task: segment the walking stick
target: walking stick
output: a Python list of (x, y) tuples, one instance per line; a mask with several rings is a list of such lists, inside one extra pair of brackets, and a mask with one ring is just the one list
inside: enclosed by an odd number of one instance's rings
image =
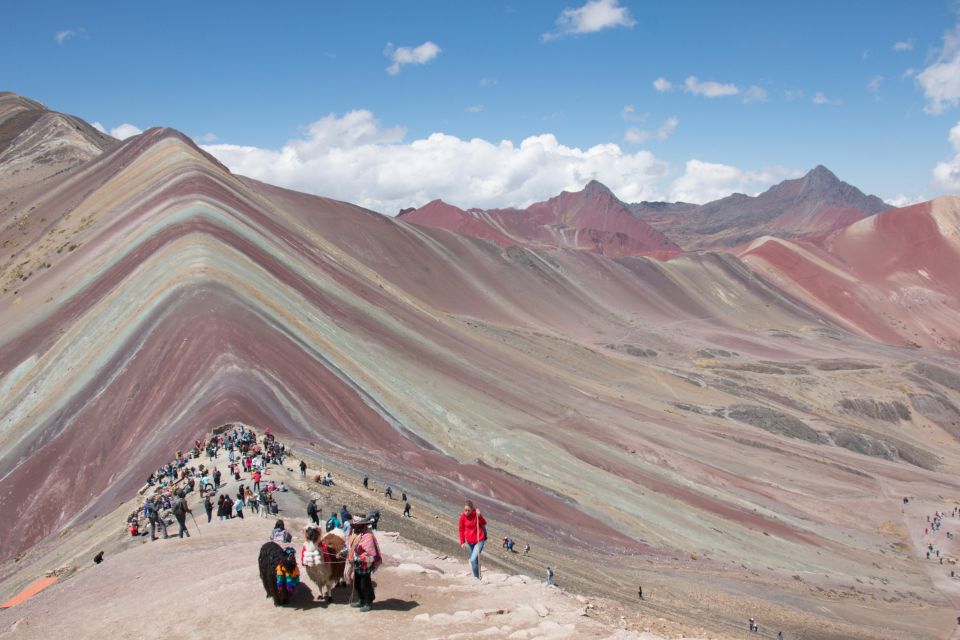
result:
[(195, 526), (199, 533), (200, 529), (199, 526), (196, 520), (195, 516), (191, 510), (190, 512), (189, 512), (193, 520), (194, 520)]

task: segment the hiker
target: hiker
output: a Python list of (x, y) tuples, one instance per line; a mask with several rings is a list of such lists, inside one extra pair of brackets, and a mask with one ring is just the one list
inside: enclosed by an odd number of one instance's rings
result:
[(777, 640), (784, 640), (784, 637), (782, 632), (778, 632), (777, 636)]
[(299, 464), (299, 465), (301, 476), (305, 476), (306, 474), (307, 464), (302, 459)]
[(99, 564), (103, 562), (104, 551), (101, 550), (94, 556), (93, 561), (95, 564)]
[(638, 588), (638, 592), (639, 600), (644, 600), (643, 593), (642, 585), (639, 585)]
[(377, 530), (379, 521), (381, 516), (379, 509), (373, 509), (367, 517), (370, 522), (370, 527), (373, 531)]
[(546, 584), (549, 586), (553, 586), (553, 581), (554, 573), (552, 569), (548, 566), (546, 570)]
[(351, 540), (347, 557), (348, 566), (353, 567), (353, 579), (354, 589), (357, 594), (358, 601), (351, 603), (351, 607), (359, 607), (360, 611), (369, 612), (375, 597), (372, 575), (382, 562), (382, 557), (376, 537), (370, 528), (371, 522), (367, 518), (354, 517), (351, 523), (354, 535)]
[(213, 503), (211, 498), (208, 494), (204, 499), (204, 507), (208, 520), (208, 525), (212, 521)]
[(459, 518), (459, 536), (461, 548), (468, 546), (470, 551), (470, 562), (472, 571), (475, 578), (480, 578), (480, 555), (487, 537), (486, 530), (486, 520), (468, 499)]
[(238, 498), (234, 505), (237, 517), (240, 519), (244, 519), (243, 512), (244, 502)]
[(213, 471), (213, 479), (214, 487), (218, 489), (220, 486), (221, 477), (221, 472), (215, 467)]
[(393, 488), (389, 485), (388, 484), (385, 490), (385, 497), (392, 500), (393, 494), (392, 489)]
[(252, 476), (253, 484), (253, 489), (256, 493), (260, 491), (260, 483), (262, 476), (259, 471), (255, 471)]
[(342, 505), (339, 514), (340, 519), (342, 523), (348, 523), (353, 518), (348, 509), (346, 505)]
[(406, 495), (405, 491), (402, 491), (401, 500), (402, 502), (406, 503), (408, 500), (407, 493)]
[(326, 520), (325, 527), (327, 532), (331, 531), (336, 528), (340, 528), (342, 523), (338, 518), (336, 511), (331, 511), (330, 517)]
[(172, 511), (180, 528), (179, 533), (181, 540), (185, 533), (189, 539), (190, 534), (186, 527), (185, 523), (186, 513), (192, 513), (192, 510), (188, 506), (186, 500), (182, 491), (178, 493), (178, 497), (173, 506)]
[(365, 489), (369, 489), (369, 479), (366, 475), (363, 479), (363, 485)]
[(319, 517), (317, 505), (315, 499), (311, 499), (307, 505), (307, 513), (308, 517), (314, 525), (319, 526)]
[(286, 544), (292, 541), (292, 537), (290, 533), (285, 530), (285, 525), (283, 520), (277, 520), (274, 528), (271, 534), (271, 540), (276, 543), (281, 545)]
[(530, 547), (529, 543), (526, 543), (523, 550), (523, 556), (527, 556), (529, 555)]
[(409, 501), (408, 500), (405, 504), (402, 516), (405, 517), (410, 518), (411, 505)]
[(159, 509), (152, 500), (148, 499), (145, 503), (144, 508), (144, 514), (147, 518), (150, 524), (150, 533), (151, 541), (157, 541), (156, 528), (159, 525), (163, 532), (164, 539), (168, 539), (168, 534), (165, 522), (159, 513)]

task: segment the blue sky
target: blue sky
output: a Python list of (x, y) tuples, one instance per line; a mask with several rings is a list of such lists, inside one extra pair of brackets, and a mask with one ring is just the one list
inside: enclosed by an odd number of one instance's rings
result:
[[(950, 139), (960, 117), (960, 35), (956, 2), (639, 2), (628, 0), (563, 0), (556, 2), (209, 3), (47, 2), (9, 4), (0, 31), (0, 89), (21, 93), (105, 127), (166, 125), (195, 136), (236, 170), (293, 187), (351, 200), (392, 214), (395, 206), (442, 197), (462, 206), (524, 204), (596, 176), (624, 198), (704, 200), (736, 190), (752, 193), (821, 164), (869, 193), (906, 201), (960, 190), (960, 130)], [(521, 151), (523, 140), (548, 133), (554, 140), (538, 138)]]

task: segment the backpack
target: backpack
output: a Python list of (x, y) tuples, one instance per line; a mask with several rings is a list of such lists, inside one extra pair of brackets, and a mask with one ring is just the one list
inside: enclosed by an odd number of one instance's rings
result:
[(172, 511), (175, 516), (182, 516), (186, 513), (184, 500), (181, 498), (176, 501), (172, 507)]

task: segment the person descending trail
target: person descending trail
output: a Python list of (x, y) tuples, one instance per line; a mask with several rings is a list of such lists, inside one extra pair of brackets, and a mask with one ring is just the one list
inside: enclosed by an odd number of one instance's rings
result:
[(168, 534), (165, 522), (159, 513), (159, 509), (153, 500), (149, 499), (145, 502), (143, 511), (150, 524), (150, 533), (151, 541), (155, 541), (158, 539), (156, 535), (156, 528), (159, 526), (162, 530), (164, 539), (168, 539)]
[(305, 476), (306, 474), (307, 465), (305, 461), (301, 460), (299, 464), (300, 472), (301, 476)]
[(204, 507), (207, 517), (208, 524), (212, 521), (213, 508), (214, 508), (213, 504), (212, 499), (208, 494), (204, 499)]
[(480, 578), (480, 555), (487, 537), (486, 530), (486, 521), (470, 500), (467, 500), (459, 519), (459, 536), (461, 548), (469, 546), (471, 568), (475, 578)]
[(315, 499), (311, 499), (307, 505), (307, 515), (308, 517), (314, 525), (319, 526), (319, 514), (317, 505)]
[(185, 520), (187, 513), (192, 513), (192, 510), (188, 506), (183, 491), (180, 491), (176, 500), (172, 508), (173, 515), (174, 515), (179, 526), (179, 536), (182, 540), (184, 534), (189, 538), (190, 534), (186, 527)]

